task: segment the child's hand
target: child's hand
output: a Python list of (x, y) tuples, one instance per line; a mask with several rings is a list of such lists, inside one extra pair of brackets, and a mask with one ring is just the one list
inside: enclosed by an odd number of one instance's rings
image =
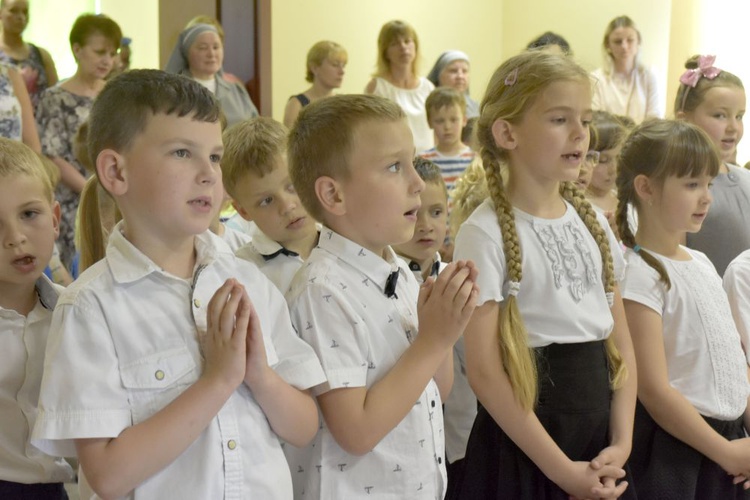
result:
[(246, 339), (250, 314), (250, 304), (243, 286), (233, 279), (228, 279), (215, 293), (208, 304), (207, 315), (207, 331), (199, 339), (205, 360), (203, 376), (229, 386), (233, 389), (240, 385), (245, 375), (246, 351)]
[[(572, 468), (563, 475), (563, 479), (558, 484), (571, 498), (580, 499), (607, 499), (620, 497), (628, 485), (627, 480), (615, 485), (615, 480), (625, 476), (625, 469), (612, 465), (603, 465), (597, 470), (591, 467), (589, 462), (571, 462)], [(607, 481), (610, 477), (613, 481)]]
[[(617, 445), (612, 445), (602, 450), (590, 463), (591, 468), (595, 470), (599, 470), (606, 465), (610, 465), (618, 467), (622, 467), (626, 462), (630, 452)], [(605, 477), (601, 479), (604, 486), (610, 488), (615, 488), (617, 483), (617, 478), (611, 477)]]
[(450, 264), (441, 272), (435, 280), (429, 279), (421, 288), (418, 301), (419, 329), (421, 335), (428, 335), (434, 340), (444, 343), (446, 347), (452, 346), (461, 335), (475, 308), (478, 295), (478, 289), (475, 283), (478, 272), (472, 261), (457, 261)]
[(247, 328), (246, 345), (246, 364), (244, 381), (252, 390), (254, 385), (262, 381), (269, 370), (261, 325), (256, 311), (248, 296), (245, 294), (249, 311), (249, 320)]
[(718, 461), (719, 465), (728, 473), (736, 477), (750, 478), (750, 438), (743, 438), (727, 442), (726, 452), (722, 460)]

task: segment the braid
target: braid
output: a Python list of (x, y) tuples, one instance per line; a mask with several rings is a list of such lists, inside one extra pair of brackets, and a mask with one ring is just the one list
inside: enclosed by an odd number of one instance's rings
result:
[[(537, 394), (537, 371), (533, 352), (528, 346), (528, 336), (518, 306), (516, 294), (509, 294), (501, 311), (498, 336), (501, 357), (512, 388), (516, 397), (523, 408), (530, 409), (535, 406)], [(516, 228), (513, 210), (503, 185), (499, 161), (486, 148), (482, 148), (482, 155), (489, 193), (494, 205), (502, 236), (508, 277), (511, 282), (520, 282), (522, 278), (521, 251)]]
[[(615, 286), (614, 265), (608, 236), (606, 232), (598, 222), (595, 211), (591, 205), (585, 198), (582, 192), (571, 182), (563, 182), (560, 189), (564, 199), (571, 203), (597, 243), (602, 259), (604, 289), (609, 302), (613, 295)], [(605, 340), (605, 345), (609, 363), (610, 380), (613, 389), (619, 388), (627, 376), (627, 368), (615, 344), (613, 336), (611, 335)]]

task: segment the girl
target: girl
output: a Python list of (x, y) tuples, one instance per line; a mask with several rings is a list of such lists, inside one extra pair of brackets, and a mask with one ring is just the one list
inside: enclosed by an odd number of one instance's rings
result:
[(311, 87), (302, 93), (292, 96), (288, 101), (285, 109), (283, 122), (286, 127), (291, 128), (296, 120), (297, 116), (303, 107), (314, 101), (333, 94), (333, 90), (341, 87), (348, 58), (346, 50), (340, 45), (331, 41), (320, 41), (313, 45), (308, 52), (306, 66), (306, 81), (312, 83)]
[[(616, 280), (624, 268), (621, 254), (609, 252), (618, 245), (603, 216), (597, 214), (573, 184), (588, 148), (591, 113), (591, 89), (588, 74), (570, 59), (542, 52), (527, 52), (507, 60), (493, 75), (482, 104), (477, 133), (490, 196), (464, 223), (456, 240), (456, 258), (474, 260), (480, 271), (480, 295), (477, 308), (465, 332), (468, 379), (481, 404), (468, 444), (464, 479), (455, 498), (477, 499), (500, 498), (524, 499), (613, 498), (628, 493), (624, 467), (630, 451), (636, 386), (633, 355)], [(502, 167), (507, 167), (508, 182), (501, 177)]]
[(619, 153), (622, 140), (626, 134), (626, 130), (621, 121), (610, 113), (603, 111), (596, 111), (594, 117), (592, 125), (595, 130), (589, 149), (599, 153), (599, 159), (593, 170), (591, 179), (586, 191), (586, 196), (589, 202), (599, 211), (603, 213), (614, 213), (617, 206), (617, 197), (615, 189), (617, 158)]
[(745, 92), (741, 80), (731, 73), (714, 68), (714, 56), (694, 56), (685, 63), (687, 70), (680, 78), (681, 83), (675, 101), (675, 116), (698, 126), (706, 132), (719, 150), (721, 160), (719, 173), (714, 180), (712, 190), (713, 204), (700, 232), (687, 234), (687, 246), (705, 253), (721, 276), (732, 260), (744, 250), (750, 248), (750, 226), (746, 221), (746, 215), (750, 209), (750, 173), (731, 163), (736, 154), (736, 148), (743, 135), (743, 117), (745, 110)]
[[(718, 171), (720, 162), (708, 137), (697, 127), (681, 122), (659, 120), (646, 123), (635, 129), (628, 138), (621, 154), (617, 182), (619, 201), (616, 218), (626, 251), (627, 269), (623, 287), (626, 314), (637, 359), (639, 404), (637, 410), (631, 465), (635, 487), (640, 498), (679, 499), (720, 499), (749, 498), (738, 483), (750, 477), (750, 439), (743, 438), (750, 390), (747, 365), (720, 278), (704, 254), (681, 245), (685, 232), (699, 231), (711, 203), (710, 182)], [(634, 237), (627, 221), (627, 207), (629, 203), (637, 208), (640, 224)]]

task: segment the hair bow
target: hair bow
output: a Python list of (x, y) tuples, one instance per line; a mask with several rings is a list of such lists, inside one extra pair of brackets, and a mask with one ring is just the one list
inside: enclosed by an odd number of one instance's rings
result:
[(716, 56), (710, 55), (699, 56), (698, 63), (698, 68), (686, 70), (680, 77), (680, 82), (695, 89), (695, 87), (702, 76), (710, 80), (714, 79), (721, 73), (720, 69), (713, 66)]

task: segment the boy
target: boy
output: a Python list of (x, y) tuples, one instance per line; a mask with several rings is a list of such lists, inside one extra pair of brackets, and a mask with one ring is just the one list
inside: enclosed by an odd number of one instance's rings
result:
[(438, 87), (428, 97), (425, 104), (426, 112), (429, 125), (434, 131), (437, 143), (435, 147), (421, 153), (420, 156), (437, 164), (440, 167), (449, 195), (452, 191), (456, 180), (466, 169), (474, 158), (475, 154), (470, 147), (462, 142), (462, 128), (467, 124), (466, 113), (466, 101), (464, 95), (454, 89), (446, 87)]
[[(92, 266), (60, 297), (53, 319), (40, 399), (40, 412), (32, 438), (38, 447), (78, 453), (82, 498), (90, 498), (92, 491), (101, 497), (154, 498), (291, 498), (291, 479), (278, 438), (301, 445), (310, 440), (318, 428), (316, 406), (304, 389), (325, 379), (313, 352), (293, 334), (283, 297), (255, 267), (234, 257), (223, 242), (207, 230), (224, 195), (219, 165), (223, 148), (217, 100), (194, 80), (154, 70), (134, 70), (111, 79), (96, 99), (90, 114), (89, 150), (102, 187), (114, 197), (123, 219), (111, 232), (105, 258)], [(82, 233), (98, 221), (85, 214), (81, 221)]]
[(21, 142), (0, 138), (0, 235), (2, 258), (0, 266), (0, 344), (2, 348), (2, 361), (0, 365), (0, 488), (0, 498), (36, 498), (48, 500), (67, 498), (62, 483), (73, 479), (73, 471), (65, 461), (42, 453), (29, 445), (29, 437), (34, 424), (45, 350), (52, 313), (61, 288), (53, 285), (43, 272), (53, 253), (55, 239), (59, 233), (60, 207), (54, 200), (52, 183), (39, 157)]
[(245, 220), (254, 222), (257, 226), (252, 241), (238, 250), (237, 256), (254, 263), (282, 292), (286, 292), (293, 277), (317, 243), (318, 233), (315, 222), (307, 213), (301, 204), (289, 177), (286, 155), (287, 129), (281, 124), (270, 118), (261, 117), (239, 123), (226, 130), (223, 136), (225, 149), (222, 161), (222, 174), (225, 188), (232, 198), (235, 209)]
[(314, 389), (324, 422), (313, 444), (313, 466), (307, 469), (305, 494), (312, 498), (355, 498), (372, 495), (378, 498), (443, 498), (446, 486), (440, 393), (447, 395), (452, 382), (452, 348), (474, 310), (476, 269), (465, 262), (452, 263), (436, 280), (429, 280), (418, 293), (418, 283), (389, 245), (406, 242), (412, 237), (423, 183), (412, 166), (414, 144), (402, 108), (385, 98), (369, 95), (333, 96), (311, 104), (301, 112), (289, 138), (289, 160), (291, 179), (307, 212), (324, 224), (317, 244), (303, 268), (296, 274), (287, 296), (297, 332), (316, 350), (329, 380)]

